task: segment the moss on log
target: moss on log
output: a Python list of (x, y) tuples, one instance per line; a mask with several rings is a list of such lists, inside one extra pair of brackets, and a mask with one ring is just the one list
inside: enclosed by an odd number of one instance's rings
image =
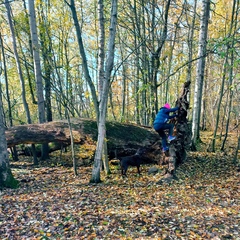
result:
[[(134, 124), (124, 124), (116, 122), (110, 121), (106, 123), (106, 132), (109, 155), (110, 159), (118, 156), (132, 154), (140, 147), (150, 147), (159, 140), (159, 136), (151, 127), (141, 126)], [(28, 124), (11, 127), (6, 130), (7, 147), (12, 147), (16, 145), (25, 144), (55, 143), (60, 145), (63, 144), (70, 144), (70, 134), (67, 120), (63, 120), (59, 121), (55, 121), (41, 124)], [(74, 143), (83, 145), (86, 143), (92, 143), (97, 140), (97, 134), (98, 134), (96, 121), (91, 119), (71, 119)], [(159, 156), (155, 155), (151, 155), (152, 162)]]

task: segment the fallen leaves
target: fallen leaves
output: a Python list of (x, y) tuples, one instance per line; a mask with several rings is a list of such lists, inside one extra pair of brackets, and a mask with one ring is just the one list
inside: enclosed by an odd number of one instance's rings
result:
[(232, 165), (230, 159), (220, 160), (217, 155), (207, 155), (190, 153), (187, 161), (177, 169), (178, 180), (170, 184), (159, 185), (155, 183), (161, 178), (161, 174), (148, 175), (147, 171), (151, 166), (143, 166), (142, 176), (136, 176), (134, 167), (129, 169), (129, 177), (123, 179), (120, 175), (120, 170), (113, 168), (111, 176), (103, 176), (103, 184), (89, 184), (92, 169), (87, 167), (78, 169), (79, 177), (75, 177), (72, 173), (72, 169), (63, 167), (49, 167), (33, 168), (29, 166), (22, 169), (13, 169), (14, 176), (21, 181), (21, 188), (12, 190), (7, 188), (0, 194), (0, 239), (239, 239), (240, 206), (239, 201), (239, 174)]

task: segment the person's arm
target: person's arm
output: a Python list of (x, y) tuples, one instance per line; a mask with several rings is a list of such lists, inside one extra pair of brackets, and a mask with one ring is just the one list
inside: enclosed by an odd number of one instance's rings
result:
[[(168, 112), (174, 112), (178, 110), (179, 108), (180, 107), (176, 107), (174, 108), (168, 109)], [(174, 115), (170, 115), (169, 114), (168, 119), (172, 119), (178, 116), (176, 115), (178, 114), (172, 114)]]
[(177, 115), (175, 114), (170, 116), (169, 115), (169, 119), (171, 119), (177, 117)]
[(166, 113), (167, 112), (174, 112), (180, 109), (178, 108), (180, 107), (174, 107), (176, 108), (167, 109)]

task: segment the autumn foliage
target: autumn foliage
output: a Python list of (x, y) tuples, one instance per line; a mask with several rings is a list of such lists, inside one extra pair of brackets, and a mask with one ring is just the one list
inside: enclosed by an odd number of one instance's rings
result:
[(104, 176), (102, 184), (88, 184), (91, 176), (91, 167), (79, 167), (79, 176), (75, 177), (71, 168), (55, 165), (53, 156), (50, 162), (43, 164), (37, 168), (32, 167), (26, 158), (12, 164), (12, 170), (15, 177), (21, 184), (20, 189), (5, 189), (1, 191), (0, 212), (0, 239), (7, 239), (239, 239), (239, 214), (240, 210), (239, 197), (239, 170), (232, 163), (231, 147), (227, 153), (209, 153), (204, 151), (204, 143), (200, 152), (189, 152), (186, 161), (177, 168), (176, 173), (178, 180), (174, 180), (171, 184), (157, 184), (159, 179), (163, 178), (164, 166), (157, 166), (159, 172), (154, 175), (147, 174), (151, 165), (142, 165), (142, 175), (138, 175), (135, 167), (129, 169), (128, 178), (122, 178), (119, 166), (111, 166), (112, 175)]

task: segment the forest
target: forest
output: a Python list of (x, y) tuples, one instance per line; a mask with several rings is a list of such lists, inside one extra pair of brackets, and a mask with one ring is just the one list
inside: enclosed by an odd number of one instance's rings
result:
[[(240, 115), (240, 0), (61, 0), (2, 0), (0, 4), (0, 217), (0, 239), (239, 239), (239, 181), (240, 163), (239, 159), (240, 143), (239, 125)], [(162, 138), (152, 127), (158, 111), (167, 103), (173, 108), (177, 106), (176, 117), (170, 121), (174, 126), (174, 141), (168, 143), (168, 150), (164, 151)], [(127, 176), (121, 175), (120, 159), (128, 159), (137, 154), (143, 148), (140, 171), (135, 163), (128, 168)]]

